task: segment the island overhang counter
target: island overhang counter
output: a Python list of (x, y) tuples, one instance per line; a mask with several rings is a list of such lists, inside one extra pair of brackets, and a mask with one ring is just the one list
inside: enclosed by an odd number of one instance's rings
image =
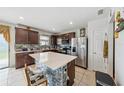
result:
[[(72, 85), (74, 83), (75, 73), (75, 60), (77, 57), (78, 56), (73, 56), (59, 53), (53, 52), (44, 52), (40, 53), (30, 54), (28, 55), (35, 59), (35, 61), (36, 61), (44, 65), (48, 68), (48, 71), (46, 71), (52, 73), (50, 74), (49, 75), (49, 80), (48, 84), (49, 83), (52, 81), (52, 83), (52, 84), (49, 85), (64, 85), (68, 84), (66, 85)], [(64, 78), (64, 79), (68, 80), (67, 81), (65, 84), (63, 80), (60, 80)], [(60, 79), (60, 78), (58, 80), (56, 79), (57, 77), (61, 77), (62, 78)], [(57, 72), (57, 74), (54, 74), (54, 72)], [(61, 81), (61, 84), (57, 83)], [(53, 81), (56, 81), (57, 82), (53, 82)], [(67, 77), (66, 75), (67, 72)], [(50, 80), (51, 78), (51, 81)]]

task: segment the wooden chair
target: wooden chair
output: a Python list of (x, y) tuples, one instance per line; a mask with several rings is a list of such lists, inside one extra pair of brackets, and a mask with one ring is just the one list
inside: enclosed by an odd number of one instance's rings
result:
[[(25, 64), (25, 69), (24, 67), (25, 73), (25, 74), (28, 86), (37, 86), (45, 83), (46, 87), (47, 85), (47, 79), (43, 77), (43, 74), (42, 76), (37, 74), (38, 75), (33, 74), (33, 73), (27, 66), (27, 64)], [(33, 79), (30, 78), (33, 77)]]

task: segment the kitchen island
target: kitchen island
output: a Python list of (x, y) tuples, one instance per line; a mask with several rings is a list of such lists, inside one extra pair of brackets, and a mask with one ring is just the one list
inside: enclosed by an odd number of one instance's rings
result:
[(53, 86), (60, 85), (72, 85), (74, 83), (75, 73), (75, 59), (78, 57), (74, 56), (68, 55), (52, 52), (42, 52), (44, 53), (40, 53), (30, 54), (28, 55), (35, 59), (35, 61), (36, 61), (41, 64), (44, 65), (44, 69), (46, 69), (46, 73), (48, 80), (48, 84)]

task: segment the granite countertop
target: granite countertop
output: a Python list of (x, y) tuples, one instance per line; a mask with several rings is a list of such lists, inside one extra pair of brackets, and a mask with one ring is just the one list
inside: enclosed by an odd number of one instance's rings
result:
[(59, 68), (64, 66), (73, 60), (77, 58), (77, 56), (74, 56), (63, 54), (52, 52), (43, 52), (41, 53), (29, 54), (29, 56), (33, 57), (35, 60), (40, 62), (44, 64), (48, 67), (54, 70), (55, 70)]
[(38, 50), (29, 50), (25, 51), (19, 50), (20, 51), (15, 51), (15, 53), (22, 53), (35, 52), (40, 52), (50, 50), (58, 50), (56, 49), (40, 49)]
[(41, 51), (42, 53), (42, 50), (28, 50), (26, 51), (17, 51), (14, 53), (23, 53), (34, 52), (40, 52)]

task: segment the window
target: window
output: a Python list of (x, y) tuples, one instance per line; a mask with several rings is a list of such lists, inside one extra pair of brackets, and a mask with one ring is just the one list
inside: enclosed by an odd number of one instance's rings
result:
[(1, 69), (5, 68), (9, 66), (9, 54), (8, 56), (9, 50), (8, 52), (9, 48), (8, 42), (6, 42), (5, 38), (3, 36), (3, 34), (0, 34), (0, 69)]
[(49, 46), (49, 36), (41, 35), (40, 36), (40, 45), (43, 46)]

